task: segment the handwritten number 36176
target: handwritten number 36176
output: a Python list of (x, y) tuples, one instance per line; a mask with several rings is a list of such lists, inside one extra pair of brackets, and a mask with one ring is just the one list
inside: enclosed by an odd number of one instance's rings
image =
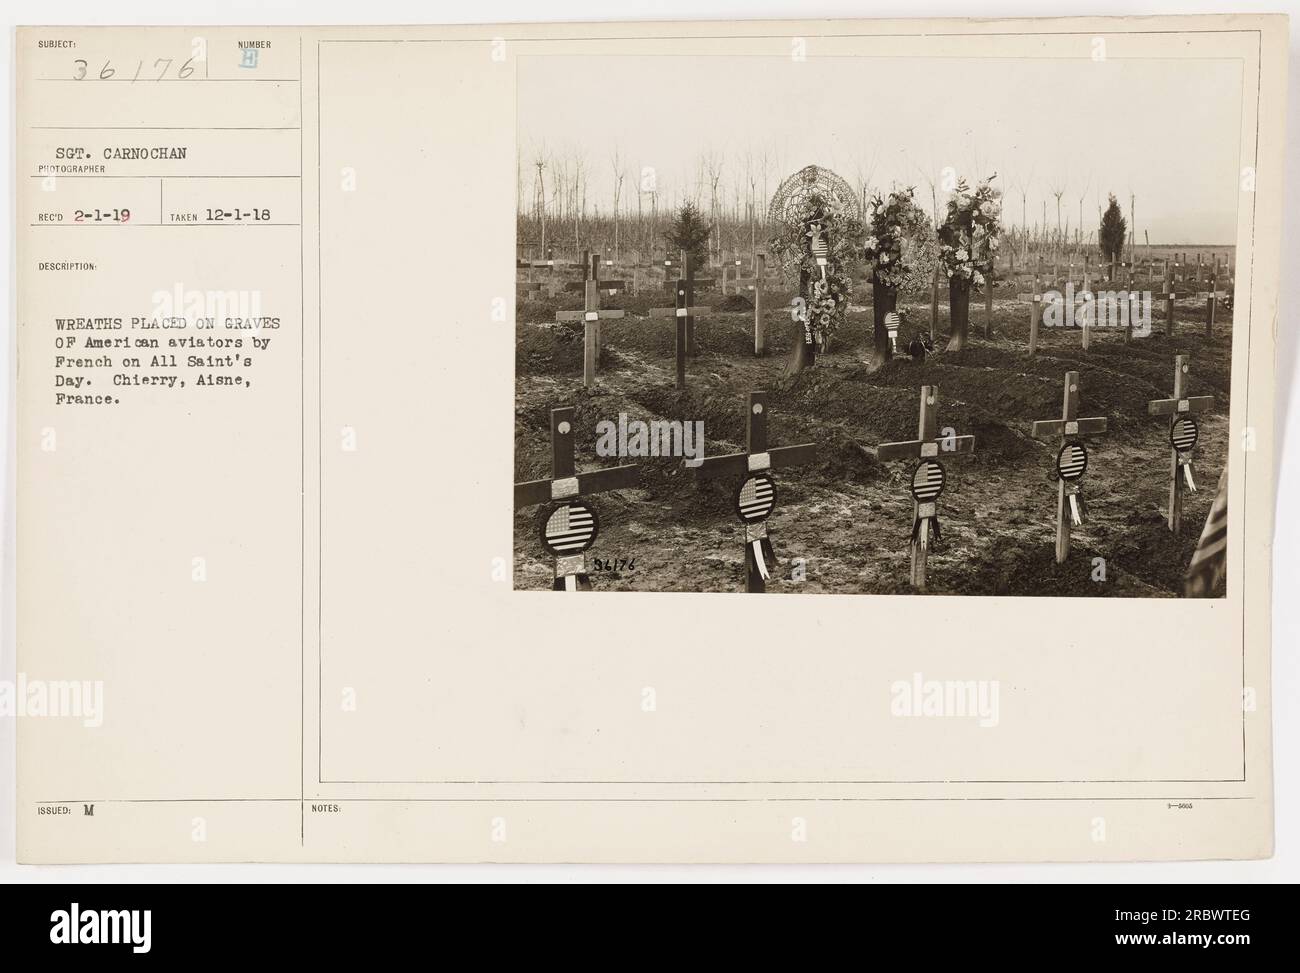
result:
[[(158, 74), (151, 80), (160, 81), (167, 76), (175, 62), (174, 58), (159, 58), (154, 63), (153, 70), (157, 71), (161, 68)], [(193, 58), (191, 57), (183, 62), (177, 70), (176, 75), (178, 79), (186, 79), (194, 75)], [(83, 59), (76, 59), (74, 63), (76, 70), (73, 80), (81, 80), (88, 77), (88, 62)], [(117, 69), (113, 67), (110, 61), (105, 62), (98, 75), (99, 80), (110, 80), (117, 74)], [(139, 79), (143, 69), (143, 61), (138, 61), (134, 74), (130, 80), (134, 82)]]

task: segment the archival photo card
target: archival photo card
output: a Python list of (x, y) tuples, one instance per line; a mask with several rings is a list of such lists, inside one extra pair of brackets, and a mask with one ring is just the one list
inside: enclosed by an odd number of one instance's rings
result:
[(17, 726), (17, 852), (20, 862), (1077, 862), (1269, 857), (1273, 844), (1270, 600), (1287, 26), (1279, 16), (1022, 20), (761, 21), (432, 26), (23, 28), (17, 34), (16, 680), (0, 690)]

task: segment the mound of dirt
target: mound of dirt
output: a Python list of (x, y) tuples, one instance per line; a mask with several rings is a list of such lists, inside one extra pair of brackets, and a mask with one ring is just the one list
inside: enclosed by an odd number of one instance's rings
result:
[(754, 304), (749, 298), (738, 294), (734, 294), (718, 299), (712, 306), (715, 311), (724, 312), (745, 312), (754, 310)]

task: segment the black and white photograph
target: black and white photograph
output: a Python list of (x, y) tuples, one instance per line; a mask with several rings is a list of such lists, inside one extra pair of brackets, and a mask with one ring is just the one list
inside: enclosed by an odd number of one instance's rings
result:
[(784, 55), (604, 56), (521, 59), (518, 76), (515, 463), (515, 586), (556, 590), (1009, 595), (1153, 598), (1223, 596), (1238, 201), (1253, 173), (1239, 164), (1241, 62), (1113, 57), (1099, 36), (1080, 59), (814, 56), (797, 36)]

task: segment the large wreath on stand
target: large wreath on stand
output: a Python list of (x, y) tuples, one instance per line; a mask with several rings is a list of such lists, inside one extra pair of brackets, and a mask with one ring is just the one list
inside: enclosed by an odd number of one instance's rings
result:
[(938, 257), (938, 247), (934, 228), (927, 213), (915, 203), (914, 187), (892, 190), (886, 197), (877, 192), (867, 201), (865, 239), (863, 254), (870, 271), (873, 290), (873, 359), (877, 364), (891, 357), (892, 352), (885, 324), (886, 314), (897, 310), (897, 300), (900, 293), (913, 294), (928, 286)]
[(941, 265), (949, 281), (951, 338), (948, 349), (955, 351), (964, 347), (967, 338), (970, 289), (974, 287), (992, 286), (991, 268), (999, 246), (1001, 206), (1001, 192), (990, 184), (996, 176), (989, 176), (972, 191), (964, 178), (959, 181), (948, 203), (945, 221), (938, 229)]
[[(861, 240), (862, 226), (856, 193), (840, 176), (816, 166), (808, 166), (785, 181), (774, 196), (769, 211), (769, 251), (787, 274), (797, 272), (801, 287), (802, 307), (795, 310), (813, 330), (823, 348), (845, 320), (854, 283), (846, 271)], [(825, 268), (817, 262), (818, 253), (826, 258)]]

